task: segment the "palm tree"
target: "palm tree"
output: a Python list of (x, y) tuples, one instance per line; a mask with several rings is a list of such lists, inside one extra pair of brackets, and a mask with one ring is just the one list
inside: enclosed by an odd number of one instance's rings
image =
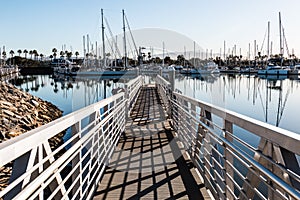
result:
[(57, 50), (58, 49), (54, 48), (52, 49), (53, 55), (55, 60), (57, 55)]
[(14, 51), (12, 50), (9, 52), (11, 56), (10, 63), (11, 65), (12, 63), (12, 58), (14, 54)]
[(25, 54), (25, 58), (27, 58), (27, 53), (28, 53), (27, 49), (24, 49), (23, 53)]
[(34, 58), (36, 60), (38, 56), (37, 50), (33, 50)]
[(22, 53), (22, 50), (20, 49), (16, 52), (18, 52), (20, 58), (20, 54)]
[(31, 50), (30, 49), (29, 53), (31, 57), (32, 60), (32, 57), (33, 51)]
[(60, 51), (60, 54), (61, 58), (64, 58), (64, 51)]
[(78, 59), (79, 52), (77, 50), (75, 53), (76, 59)]
[(14, 54), (14, 51), (12, 50), (9, 52), (11, 56), (12, 58)]
[(146, 56), (145, 54), (146, 53), (142, 53), (143, 59), (144, 61)]
[(43, 54), (38, 55), (40, 56), (41, 62), (44, 56)]
[(67, 52), (66, 57), (67, 55), (67, 57), (69, 60), (72, 56), (72, 52)]
[(53, 56), (53, 55), (48, 56), (50, 57), (50, 58), (52, 62)]

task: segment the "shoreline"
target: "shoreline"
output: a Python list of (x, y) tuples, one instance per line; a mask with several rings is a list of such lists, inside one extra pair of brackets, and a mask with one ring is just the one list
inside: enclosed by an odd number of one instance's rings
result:
[[(51, 103), (43, 100), (30, 94), (20, 90), (12, 85), (7, 83), (3, 81), (0, 81), (0, 122), (1, 120), (0, 129), (0, 143), (2, 143), (27, 132), (33, 129), (48, 123), (62, 116), (63, 112)], [(0, 191), (4, 189), (8, 184), (12, 171), (13, 163), (10, 163), (5, 166), (0, 166)], [(55, 149), (63, 143), (63, 139), (64, 133), (60, 133), (54, 137), (49, 140), (50, 145), (51, 149)]]

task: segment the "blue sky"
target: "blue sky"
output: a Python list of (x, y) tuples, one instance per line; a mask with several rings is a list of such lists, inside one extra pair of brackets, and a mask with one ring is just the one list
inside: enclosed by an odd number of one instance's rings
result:
[(278, 13), (280, 10), (289, 50), (294, 49), (296, 55), (300, 56), (300, 39), (299, 35), (300, 27), (299, 13), (300, 1), (296, 0), (208, 0), (154, 0), (150, 1), (130, 0), (43, 0), (1, 0), (0, 37), (0, 47), (6, 46), (6, 50), (30, 49), (36, 49), (40, 53), (49, 55), (54, 47), (60, 50), (64, 43), (69, 50), (71, 45), (74, 52), (78, 50), (82, 56), (82, 39), (83, 35), (89, 34), (91, 41), (100, 41), (101, 34), (100, 9), (103, 8), (106, 17), (114, 34), (120, 34), (122, 30), (121, 12), (124, 8), (132, 30), (146, 28), (160, 28), (175, 31), (188, 37), (195, 41), (204, 49), (211, 49), (219, 53), (225, 39), (227, 50), (236, 44), (238, 51), (242, 48), (242, 54), (247, 55), (249, 42), (252, 47), (255, 39), (260, 50), (267, 27), (267, 22), (271, 21), (271, 39), (273, 43), (273, 54), (279, 53)]

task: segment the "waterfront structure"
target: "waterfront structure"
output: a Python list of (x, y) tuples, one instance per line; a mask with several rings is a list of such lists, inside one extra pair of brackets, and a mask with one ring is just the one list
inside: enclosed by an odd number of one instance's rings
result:
[[(156, 78), (155, 85), (143, 85), (143, 78), (140, 76), (128, 82), (120, 93), (65, 116), (57, 120), (22, 135), (0, 145), (0, 166), (4, 166), (14, 160), (12, 177), (8, 186), (0, 192), (0, 196), (9, 199), (13, 197), (21, 199), (34, 198), (64, 199), (119, 198), (137, 198), (141, 197), (156, 198), (180, 197), (193, 198), (210, 198), (209, 192), (217, 199), (300, 199), (299, 184), (299, 165), (297, 158), (300, 153), (298, 146), (300, 141), (299, 134), (293, 133), (196, 99), (186, 96), (174, 91), (174, 71), (170, 71), (169, 82), (160, 76)], [(56, 149), (51, 149), (49, 139), (68, 128), (72, 136), (61, 146)], [(261, 141), (256, 148), (247, 143), (236, 136), (237, 131), (253, 135)], [(197, 176), (197, 170), (202, 177)]]

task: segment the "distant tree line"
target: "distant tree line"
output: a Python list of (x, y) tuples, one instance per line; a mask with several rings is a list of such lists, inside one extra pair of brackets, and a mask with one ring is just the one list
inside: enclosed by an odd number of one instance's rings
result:
[[(54, 57), (55, 59), (57, 55), (57, 49), (53, 47), (52, 52), (54, 53), (49, 56), (50, 60), (49, 59), (45, 59), (45, 55), (41, 53), (38, 53), (38, 51), (34, 49), (35, 50), (29, 50), (25, 49), (23, 50), (19, 49), (17, 50), (17, 54), (16, 56), (14, 50), (10, 50), (8, 54), (6, 51), (2, 51), (0, 57), (0, 66), (5, 65), (18, 65), (21, 67), (34, 66), (38, 66), (45, 65), (45, 66), (49, 65), (49, 61), (50, 63)], [(61, 51), (60, 54), (60, 58), (67, 59), (71, 59), (71, 58), (73, 54), (71, 51)], [(79, 52), (77, 51), (75, 52), (76, 60), (78, 60)], [(9, 53), (10, 57), (7, 57)]]

